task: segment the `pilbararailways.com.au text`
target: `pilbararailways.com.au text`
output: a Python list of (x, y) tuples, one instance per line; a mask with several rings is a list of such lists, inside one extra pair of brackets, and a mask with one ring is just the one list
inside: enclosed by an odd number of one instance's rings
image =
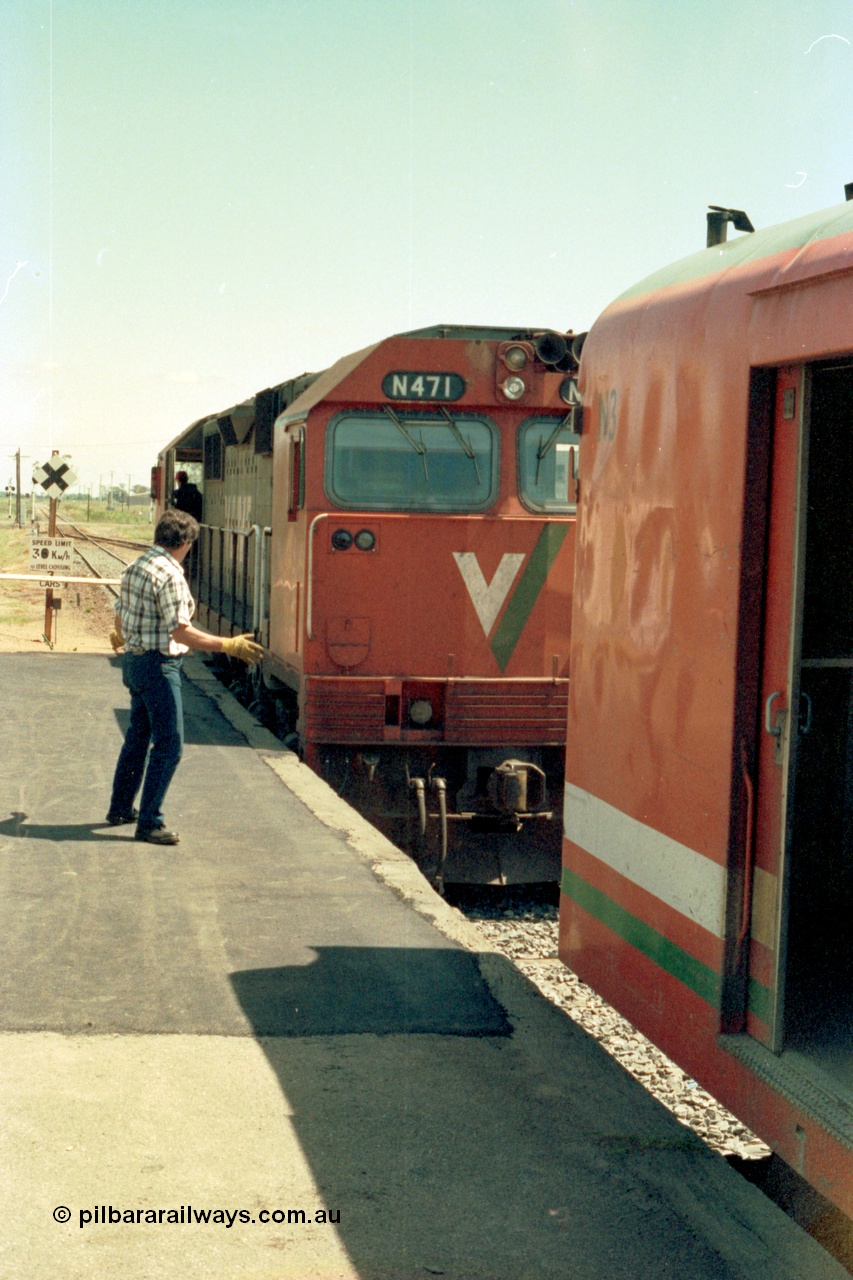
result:
[[(124, 1208), (111, 1205), (96, 1206), (79, 1210), (79, 1228), (97, 1225), (135, 1225), (139, 1224), (198, 1225), (220, 1225), (229, 1230), (235, 1224), (281, 1225), (340, 1224), (340, 1210), (319, 1209), (311, 1213), (298, 1209), (264, 1209), (252, 1211), (245, 1209), (211, 1209), (182, 1205), (175, 1208)], [(53, 1215), (57, 1222), (68, 1222), (73, 1214), (63, 1206), (58, 1206)]]

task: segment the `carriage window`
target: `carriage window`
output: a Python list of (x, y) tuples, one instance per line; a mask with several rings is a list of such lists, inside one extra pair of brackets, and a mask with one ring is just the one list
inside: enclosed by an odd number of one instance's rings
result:
[(325, 470), (326, 490), (338, 506), (375, 510), (480, 511), (492, 505), (498, 492), (498, 437), (496, 427), (486, 418), (444, 411), (440, 414), (408, 413), (389, 406), (387, 410), (343, 413), (331, 421), (328, 428)]
[(543, 416), (526, 420), (520, 427), (518, 437), (518, 472), (519, 494), (524, 505), (535, 511), (562, 513), (575, 512), (577, 499), (577, 463), (579, 436), (570, 430), (565, 418)]

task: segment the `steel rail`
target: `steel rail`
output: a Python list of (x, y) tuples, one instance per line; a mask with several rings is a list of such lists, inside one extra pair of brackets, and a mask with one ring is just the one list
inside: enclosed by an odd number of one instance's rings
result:
[[(102, 545), (104, 543), (127, 546), (142, 549), (146, 549), (152, 544), (135, 542), (127, 540), (93, 535), (72, 522), (64, 521), (61, 526), (74, 531), (71, 536), (83, 538), (99, 548), (106, 554), (126, 565), (128, 562), (119, 554)], [(61, 522), (57, 521), (57, 529), (59, 530)]]
[[(105, 589), (114, 597), (117, 598), (119, 594), (117, 589), (109, 583), (116, 580), (107, 580), (96, 568), (76, 545), (74, 549), (76, 554), (90, 570), (93, 576), (93, 580), (103, 585)], [(99, 550), (105, 551), (107, 549), (98, 547)], [(114, 553), (106, 553), (114, 556)]]

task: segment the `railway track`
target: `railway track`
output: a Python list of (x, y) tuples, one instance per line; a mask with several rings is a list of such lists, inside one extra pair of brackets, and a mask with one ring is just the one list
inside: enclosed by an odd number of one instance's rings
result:
[[(111, 546), (120, 546), (137, 550), (145, 550), (151, 545), (150, 540), (146, 542), (105, 535), (94, 535), (80, 526), (66, 521), (58, 522), (58, 528), (67, 529), (73, 532), (63, 535), (86, 539), (94, 544), (100, 546), (107, 544)], [(116, 555), (118, 559), (124, 558)]]

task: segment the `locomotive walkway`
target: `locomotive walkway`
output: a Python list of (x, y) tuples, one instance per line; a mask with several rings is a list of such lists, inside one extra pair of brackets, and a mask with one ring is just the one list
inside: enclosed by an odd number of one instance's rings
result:
[(411, 864), (245, 715), (196, 658), (188, 661), (186, 754), (170, 792), (166, 819), (182, 833), (179, 847), (163, 849), (133, 841), (133, 829), (104, 825), (111, 776), (128, 711), (119, 665), (109, 657), (53, 654), (0, 655), (3, 722), (0, 768), (0, 1096), (0, 1274), (7, 1280), (77, 1280), (114, 1275), (127, 1280), (422, 1280), (434, 1275), (456, 1280), (832, 1280), (848, 1273), (653, 1100), (568, 1018), (547, 1003), (503, 957), (487, 953), (463, 920), (424, 884)]

